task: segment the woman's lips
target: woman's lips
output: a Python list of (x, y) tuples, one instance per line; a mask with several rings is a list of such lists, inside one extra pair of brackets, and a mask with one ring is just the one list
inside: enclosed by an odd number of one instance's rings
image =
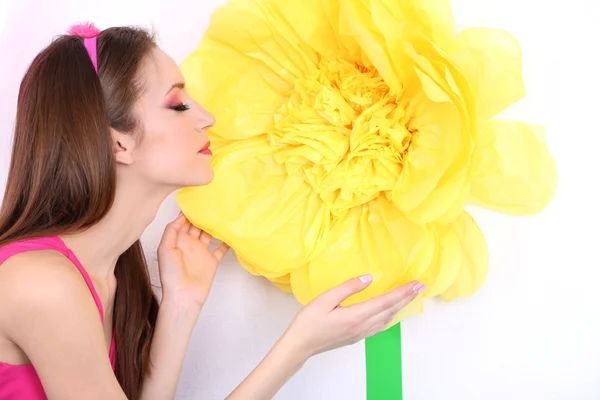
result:
[(212, 155), (212, 151), (210, 149), (210, 141), (207, 141), (207, 142), (204, 146), (199, 152), (200, 153), (206, 155)]

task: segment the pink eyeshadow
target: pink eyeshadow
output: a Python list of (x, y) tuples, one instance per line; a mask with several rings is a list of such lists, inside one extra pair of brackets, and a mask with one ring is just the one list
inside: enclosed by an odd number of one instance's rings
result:
[(180, 97), (176, 91), (177, 90), (173, 90), (172, 92), (166, 100), (166, 107), (173, 107), (178, 105), (181, 104), (181, 101)]

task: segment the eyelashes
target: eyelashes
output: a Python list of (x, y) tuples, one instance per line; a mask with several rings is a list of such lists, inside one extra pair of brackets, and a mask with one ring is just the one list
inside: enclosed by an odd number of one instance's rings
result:
[(190, 109), (189, 105), (185, 104), (182, 104), (184, 103), (169, 107), (171, 109), (175, 111), (180, 112), (186, 111)]

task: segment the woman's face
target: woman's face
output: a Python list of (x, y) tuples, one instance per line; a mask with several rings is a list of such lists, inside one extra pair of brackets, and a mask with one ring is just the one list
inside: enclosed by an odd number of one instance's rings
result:
[(213, 175), (207, 130), (215, 124), (214, 116), (204, 109), (187, 94), (183, 77), (176, 63), (164, 52), (156, 47), (145, 61), (142, 72), (144, 91), (136, 106), (136, 113), (141, 122), (142, 133), (136, 141), (131, 154), (132, 163), (129, 167), (134, 167), (136, 173), (153, 186), (175, 188), (204, 185), (212, 181)]

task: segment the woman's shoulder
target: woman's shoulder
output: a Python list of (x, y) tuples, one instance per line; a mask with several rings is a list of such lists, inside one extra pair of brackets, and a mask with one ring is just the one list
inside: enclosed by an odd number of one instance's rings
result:
[[(8, 257), (2, 257), (0, 264), (0, 287), (9, 290), (17, 284), (21, 290), (24, 286), (32, 289), (38, 284), (42, 286), (41, 288), (51, 286), (50, 283), (63, 278), (67, 278), (72, 275), (77, 276), (77, 271), (66, 256), (56, 249), (48, 248), (38, 248), (25, 251), (15, 252)], [(7, 248), (14, 245), (18, 245), (19, 243), (6, 245)], [(0, 248), (0, 256), (2, 252), (4, 248)], [(5, 293), (1, 288), (0, 293)]]
[(113, 393), (123, 394), (120, 390), (109, 361), (102, 325), (96, 306), (84, 279), (67, 257), (58, 250), (45, 249), (18, 253), (11, 256), (0, 267), (0, 339), (4, 339), (18, 347), (34, 366), (46, 392), (62, 398), (66, 396), (65, 388), (72, 392), (72, 396), (81, 397), (76, 393), (89, 395), (93, 392), (92, 398), (100, 398), (99, 393), (107, 394), (105, 398), (121, 398)]
[[(95, 307), (93, 301), (81, 301), (87, 298), (91, 299), (88, 289), (80, 274), (68, 258), (59, 251), (52, 249), (40, 249), (17, 253), (6, 259), (0, 266), (0, 332), (8, 330), (19, 330), (20, 321), (27, 321), (31, 319), (39, 319), (40, 315), (53, 315), (66, 318), (75, 311), (72, 309), (82, 303), (93, 312)], [(7, 332), (17, 334), (19, 332)]]

